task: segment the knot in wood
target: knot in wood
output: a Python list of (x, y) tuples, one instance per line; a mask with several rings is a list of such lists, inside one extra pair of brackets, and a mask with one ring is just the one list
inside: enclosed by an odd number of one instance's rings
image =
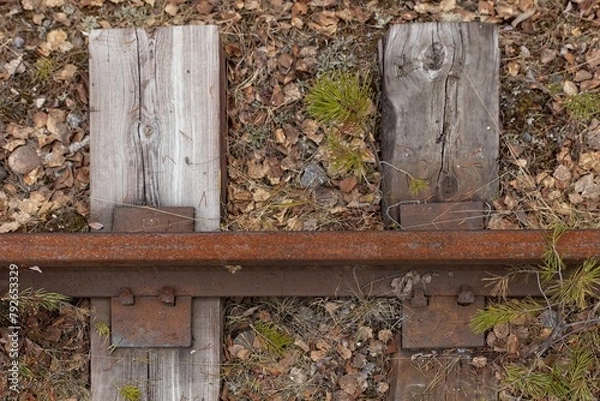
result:
[(146, 138), (150, 138), (153, 134), (153, 130), (151, 126), (147, 125), (144, 125), (143, 129), (143, 133)]
[(146, 122), (140, 121), (138, 125), (138, 134), (141, 140), (147, 139), (151, 139), (154, 136), (156, 136), (157, 130), (157, 125), (151, 122)]
[(441, 69), (444, 63), (445, 55), (445, 49), (443, 45), (439, 42), (432, 42), (431, 46), (427, 47), (423, 55), (423, 59), (422, 60), (423, 64), (423, 68), (429, 71), (437, 71)]

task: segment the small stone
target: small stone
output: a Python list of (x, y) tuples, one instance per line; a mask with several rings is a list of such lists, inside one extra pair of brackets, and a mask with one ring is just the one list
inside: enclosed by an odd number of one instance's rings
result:
[(476, 356), (472, 358), (471, 365), (475, 366), (477, 368), (483, 368), (487, 366), (488, 362), (487, 358), (484, 356)]
[(289, 377), (291, 381), (299, 385), (305, 383), (308, 379), (308, 377), (306, 373), (301, 369), (297, 367), (292, 367), (290, 370)]
[(339, 378), (338, 384), (343, 391), (350, 395), (354, 396), (360, 394), (359, 385), (355, 376), (353, 375), (345, 375)]
[(368, 347), (369, 352), (370, 356), (375, 357), (382, 354), (384, 349), (384, 345), (381, 341), (377, 340), (371, 340)]
[(307, 188), (311, 188), (313, 189), (327, 182), (327, 176), (324, 170), (317, 163), (313, 162), (307, 165), (300, 179), (300, 186)]
[(570, 96), (572, 96), (578, 94), (578, 88), (576, 84), (571, 81), (566, 80), (563, 84), (563, 89), (566, 94)]
[(366, 356), (365, 355), (361, 353), (357, 353), (354, 357), (352, 361), (352, 367), (356, 368), (357, 369), (361, 369), (365, 367), (367, 362)]
[(339, 200), (338, 197), (338, 192), (324, 187), (320, 187), (315, 190), (317, 204), (318, 204), (326, 208), (331, 208), (335, 207)]
[(22, 37), (18, 36), (13, 39), (13, 46), (17, 49), (21, 49), (24, 45), (25, 41)]
[(373, 330), (371, 327), (365, 326), (360, 326), (357, 331), (356, 336), (356, 342), (358, 343), (362, 343), (372, 338), (373, 338)]
[(32, 147), (26, 145), (16, 148), (11, 154), (8, 159), (8, 166), (14, 173), (19, 174), (25, 175), (29, 173), (36, 168), (42, 165), (42, 161), (40, 157), (37, 153)]
[(302, 229), (305, 231), (316, 231), (318, 228), (318, 223), (316, 220), (312, 219), (302, 222)]
[(529, 328), (525, 325), (516, 325), (518, 326), (514, 326), (512, 330), (519, 340), (523, 340), (528, 339), (530, 335), (529, 332)]
[(377, 388), (376, 390), (379, 394), (383, 394), (387, 392), (389, 389), (389, 384), (384, 382), (380, 382), (377, 384)]
[(6, 178), (8, 175), (8, 173), (4, 167), (0, 166), (0, 182), (3, 182)]
[(392, 331), (388, 329), (383, 329), (378, 332), (377, 338), (385, 344), (392, 340), (394, 337), (394, 335)]
[(72, 128), (78, 128), (83, 121), (83, 118), (79, 115), (71, 113), (67, 115), (66, 120), (67, 124)]
[(542, 49), (541, 51), (541, 55), (540, 59), (543, 64), (546, 64), (555, 59), (557, 54), (555, 50), (546, 49)]
[(210, 14), (213, 10), (214, 6), (210, 1), (206, 0), (201, 0), (197, 3), (196, 8), (196, 10), (202, 15), (206, 15)]

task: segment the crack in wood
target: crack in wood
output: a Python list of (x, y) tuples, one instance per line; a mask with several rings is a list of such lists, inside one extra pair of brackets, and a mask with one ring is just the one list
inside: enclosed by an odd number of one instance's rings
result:
[[(151, 34), (142, 29), (93, 30), (90, 34), (90, 105), (95, 112), (90, 115), (91, 214), (108, 231), (112, 230), (112, 211), (114, 204), (197, 205), (193, 224), (196, 231), (218, 230), (220, 219), (222, 178), (226, 172), (221, 163), (224, 159), (220, 142), (222, 135), (226, 133), (224, 68), (217, 26), (179, 26), (155, 29)], [(118, 399), (118, 385), (124, 382), (137, 383), (148, 401), (175, 401), (183, 399), (219, 400), (219, 349), (221, 308), (219, 299), (193, 299), (194, 347), (176, 350), (146, 349), (134, 351), (117, 350), (109, 356), (97, 335), (92, 341), (92, 400)], [(102, 319), (109, 320), (111, 306), (101, 299), (97, 300)], [(204, 166), (202, 171), (183, 162), (186, 158)], [(223, 93), (214, 93), (212, 87), (218, 87)], [(172, 282), (169, 276), (162, 283)]]
[(156, 98), (156, 82), (157, 77), (156, 64), (156, 48), (157, 44), (155, 34), (136, 28), (138, 66), (139, 72), (138, 78), (139, 96), (138, 101), (140, 105), (136, 138), (139, 142), (142, 165), (140, 181), (143, 186), (143, 201), (145, 205), (157, 206), (161, 204), (160, 190), (158, 176), (162, 171), (158, 168), (159, 152), (161, 140), (159, 120), (157, 115)]
[[(497, 46), (497, 27), (479, 23), (428, 23), (422, 24), (394, 26), (383, 40), (382, 71), (384, 75), (384, 99), (382, 111), (382, 160), (395, 168), (383, 166), (384, 203), (390, 218), (399, 222), (400, 218), (396, 205), (409, 200), (445, 201), (464, 200), (487, 200), (496, 194), (497, 186), (497, 170), (498, 140), (497, 133), (481, 129), (493, 125), (488, 121), (497, 119), (499, 95), (498, 75), (499, 53)], [(410, 176), (429, 181), (429, 189), (420, 192), (416, 198), (409, 190)], [(410, 68), (415, 63), (418, 69)]]

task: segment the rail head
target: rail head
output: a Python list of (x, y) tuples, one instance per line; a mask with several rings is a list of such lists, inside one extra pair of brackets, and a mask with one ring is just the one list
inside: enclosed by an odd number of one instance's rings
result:
[[(8, 234), (0, 235), (0, 267), (10, 264), (37, 265), (48, 267), (93, 266), (170, 266), (229, 265), (261, 266), (280, 265), (337, 265), (350, 264), (373, 265), (408, 264), (418, 266), (452, 267), (480, 265), (513, 265), (539, 262), (548, 248), (548, 232), (539, 230), (504, 230), (498, 231), (482, 230), (470, 231), (378, 231), (346, 232), (253, 232), (181, 233), (106, 233), (74, 234), (64, 233)], [(567, 263), (577, 263), (589, 258), (600, 258), (600, 230), (575, 230), (564, 233), (555, 248)]]

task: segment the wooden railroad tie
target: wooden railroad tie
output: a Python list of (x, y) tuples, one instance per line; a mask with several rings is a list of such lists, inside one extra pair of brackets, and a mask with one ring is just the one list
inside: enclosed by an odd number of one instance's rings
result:
[[(499, 140), (499, 56), (497, 27), (489, 24), (471, 23), (428, 23), (393, 25), (381, 43), (381, 66), (383, 82), (382, 112), (383, 208), (386, 223), (408, 230), (484, 229), (485, 202), (491, 200), (498, 191), (497, 163)], [(418, 349), (437, 348), (476, 347), (485, 345), (483, 335), (473, 333), (468, 324), (472, 316), (484, 306), (484, 297), (475, 295), (471, 286), (464, 283), (454, 288), (454, 297), (432, 293), (428, 285), (431, 277), (415, 274), (403, 278), (410, 287), (403, 302), (402, 334), (395, 366), (397, 379), (389, 400), (404, 400), (421, 399), (450, 400), (495, 399), (491, 368), (477, 375), (472, 374), (468, 357), (462, 357), (461, 363), (454, 364), (439, 386), (431, 386), (436, 374), (435, 369), (424, 373), (413, 366), (412, 357)], [(419, 191), (411, 190), (411, 181), (425, 181), (429, 186)]]
[[(185, 232), (218, 230), (221, 218), (221, 195), (225, 188), (223, 138), (226, 134), (224, 66), (217, 26), (188, 26), (157, 29), (151, 33), (142, 29), (96, 30), (90, 34), (91, 177), (91, 218), (104, 226), (103, 231), (132, 232)], [(220, 392), (221, 302), (219, 298), (196, 298), (182, 296), (177, 282), (167, 276), (153, 297), (137, 295), (138, 288), (124, 287), (112, 299), (92, 298), (92, 321), (110, 322), (112, 345), (117, 347), (112, 353), (107, 341), (92, 330), (91, 391), (93, 401), (119, 399), (119, 389), (126, 385), (134, 385), (141, 389), (144, 401), (218, 400)], [(125, 204), (144, 205), (140, 208), (113, 208)]]

